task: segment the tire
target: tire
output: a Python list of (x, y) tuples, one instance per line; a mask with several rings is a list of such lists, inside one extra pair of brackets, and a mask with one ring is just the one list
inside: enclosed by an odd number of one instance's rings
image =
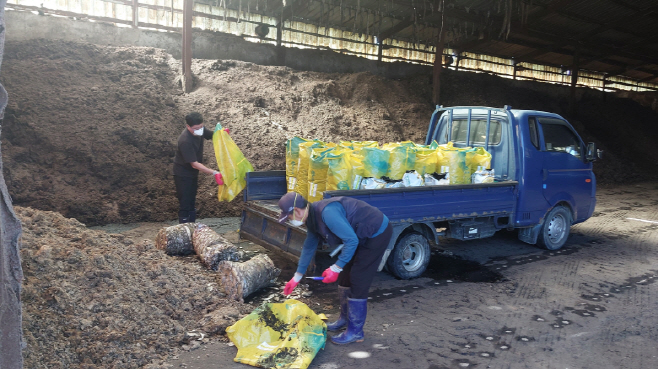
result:
[(425, 271), (429, 263), (430, 257), (430, 250), (429, 243), (424, 236), (417, 232), (412, 232), (405, 235), (398, 240), (387, 261), (387, 269), (396, 277), (405, 280), (420, 277)]
[(557, 250), (563, 247), (567, 240), (570, 233), (570, 227), (572, 223), (570, 210), (562, 206), (557, 206), (548, 213), (545, 219), (540, 232), (537, 243), (549, 250)]

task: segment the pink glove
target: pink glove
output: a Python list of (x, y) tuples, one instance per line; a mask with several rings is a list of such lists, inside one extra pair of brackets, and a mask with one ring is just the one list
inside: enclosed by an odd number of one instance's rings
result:
[(342, 269), (338, 267), (335, 264), (325, 270), (321, 276), (325, 278), (321, 281), (324, 283), (331, 283), (336, 282), (339, 274)]
[(230, 134), (230, 130), (227, 128), (222, 129), (228, 134)]
[(290, 281), (286, 283), (283, 294), (286, 296), (290, 295), (294, 289), (298, 284), (298, 281), (295, 281), (295, 280), (294, 276)]
[(214, 176), (216, 183), (220, 186), (224, 184), (223, 178), (221, 173), (216, 173)]

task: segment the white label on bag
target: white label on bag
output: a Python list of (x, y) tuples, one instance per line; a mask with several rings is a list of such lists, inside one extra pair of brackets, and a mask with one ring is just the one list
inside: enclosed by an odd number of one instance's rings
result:
[(359, 189), (361, 184), (361, 181), (363, 177), (359, 175), (355, 175), (355, 177), (351, 187), (351, 189)]
[(317, 184), (313, 183), (311, 183), (309, 192), (310, 196), (314, 197), (316, 196), (317, 188)]
[(296, 183), (296, 178), (294, 177), (290, 177), (289, 180), (289, 184), (288, 189), (290, 190), (294, 190)]

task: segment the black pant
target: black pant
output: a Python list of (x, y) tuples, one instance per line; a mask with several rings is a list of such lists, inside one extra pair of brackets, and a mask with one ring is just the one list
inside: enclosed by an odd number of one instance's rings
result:
[(339, 286), (347, 287), (351, 287), (351, 297), (355, 299), (367, 299), (370, 286), (374, 278), (375, 274), (392, 236), (392, 227), (389, 223), (384, 232), (376, 237), (367, 239), (359, 244), (350, 262), (346, 264), (339, 276), (338, 281)]
[(178, 215), (179, 219), (179, 223), (195, 222), (196, 216), (195, 204), (198, 186), (198, 177), (186, 177), (174, 175), (174, 179), (176, 190), (176, 194), (179, 201), (179, 210)]

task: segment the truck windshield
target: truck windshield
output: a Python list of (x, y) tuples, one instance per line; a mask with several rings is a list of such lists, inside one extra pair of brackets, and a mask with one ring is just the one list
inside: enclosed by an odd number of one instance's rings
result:
[[(469, 144), (472, 145), (485, 145), (486, 141), (486, 137), (487, 119), (471, 119), (471, 124)], [(458, 143), (466, 143), (466, 139), (468, 132), (468, 119), (457, 118), (453, 120), (451, 137), (453, 142)], [(501, 125), (499, 121), (491, 120), (489, 136), (489, 145), (498, 145), (501, 140)], [(446, 133), (445, 141), (447, 142), (447, 131)]]

